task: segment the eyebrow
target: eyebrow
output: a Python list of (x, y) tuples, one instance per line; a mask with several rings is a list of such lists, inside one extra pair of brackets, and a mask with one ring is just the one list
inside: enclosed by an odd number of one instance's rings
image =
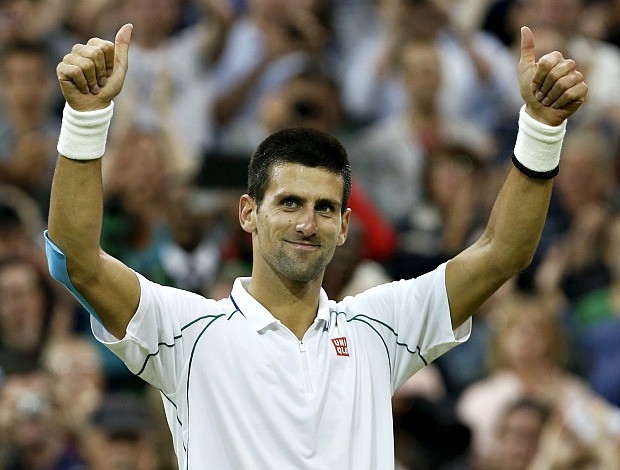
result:
[[(280, 202), (286, 199), (291, 199), (297, 202), (302, 203), (307, 203), (308, 199), (297, 194), (293, 193), (283, 193), (276, 195), (276, 201)], [(315, 206), (323, 204), (327, 205), (335, 209), (339, 208), (342, 204), (338, 201), (330, 198), (320, 198), (315, 202)]]

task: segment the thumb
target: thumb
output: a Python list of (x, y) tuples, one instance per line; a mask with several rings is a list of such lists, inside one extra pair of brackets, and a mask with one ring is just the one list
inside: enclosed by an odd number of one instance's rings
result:
[(117, 33), (115, 39), (114, 69), (119, 65), (125, 74), (128, 67), (128, 52), (133, 28), (132, 24), (128, 23), (121, 27)]
[(534, 47), (535, 45), (533, 33), (531, 31), (526, 25), (521, 28), (521, 50), (520, 65), (523, 67), (528, 68), (535, 65), (535, 58)]

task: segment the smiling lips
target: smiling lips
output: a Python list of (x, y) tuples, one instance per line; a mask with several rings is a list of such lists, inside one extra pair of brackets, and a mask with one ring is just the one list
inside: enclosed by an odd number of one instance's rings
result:
[(312, 243), (305, 241), (288, 241), (286, 242), (298, 248), (303, 249), (310, 249), (317, 248), (321, 245), (313, 243)]

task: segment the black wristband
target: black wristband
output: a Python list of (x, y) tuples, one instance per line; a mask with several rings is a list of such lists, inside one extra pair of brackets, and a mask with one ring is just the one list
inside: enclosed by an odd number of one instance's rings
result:
[(513, 164), (520, 172), (529, 177), (535, 179), (541, 179), (545, 180), (552, 179), (559, 173), (559, 164), (553, 169), (549, 171), (544, 172), (540, 172), (532, 170), (526, 167), (518, 160), (514, 154), (513, 154), (511, 158)]

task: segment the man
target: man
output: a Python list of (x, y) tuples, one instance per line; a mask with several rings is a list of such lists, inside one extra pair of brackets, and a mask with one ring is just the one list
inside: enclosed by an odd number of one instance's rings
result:
[(338, 303), (328, 300), (321, 288), (323, 273), (337, 246), (345, 242), (351, 212), (346, 207), (351, 177), (344, 149), (332, 136), (307, 129), (284, 130), (269, 137), (256, 150), (249, 168), (248, 193), (240, 198), (239, 217), (242, 228), (253, 235), (253, 277), (236, 280), (230, 298), (217, 301), (152, 283), (102, 252), (98, 245), (101, 221), (101, 160), (114, 97), (120, 92), (128, 65), (127, 56), (132, 26), (127, 24), (118, 31), (114, 44), (96, 38), (73, 48), (56, 70), (67, 103), (58, 145), (60, 155), (53, 183), (49, 221), (48, 254), (51, 272), (102, 322), (93, 321), (94, 334), (124, 360), (131, 370), (161, 390), (180, 468), (254, 469), (349, 468), (389, 469), (394, 466), (390, 402), (392, 393), (415, 372), (458, 343), (468, 339), (471, 315), (500, 285), (529, 263), (540, 235), (559, 158), (565, 120), (583, 103), (587, 88), (574, 63), (555, 51), (535, 63), (533, 34), (524, 27), (519, 75), (525, 106), (521, 114), (522, 131), (517, 139), (515, 163), (499, 196), (486, 231), (477, 243), (434, 271), (417, 279), (389, 283)]

